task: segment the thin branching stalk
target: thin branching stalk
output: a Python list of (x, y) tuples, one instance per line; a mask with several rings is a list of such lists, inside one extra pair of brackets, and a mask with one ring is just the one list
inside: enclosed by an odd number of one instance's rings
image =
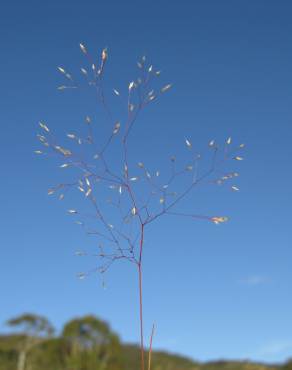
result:
[[(117, 261), (126, 261), (136, 265), (138, 276), (141, 370), (145, 370), (143, 314), (143, 260), (145, 228), (149, 224), (167, 215), (208, 221), (214, 224), (223, 224), (229, 219), (224, 216), (211, 216), (194, 213), (189, 213), (179, 209), (182, 200), (188, 197), (195, 188), (204, 185), (225, 185), (239, 177), (237, 172), (225, 172), (225, 163), (235, 160), (240, 162), (243, 158), (239, 154), (244, 145), (233, 146), (230, 136), (225, 142), (222, 149), (213, 139), (208, 143), (210, 160), (205, 169), (201, 169), (201, 154), (195, 151), (190, 140), (185, 138), (185, 147), (188, 158), (183, 166), (178, 166), (174, 155), (170, 159), (170, 175), (162, 178), (160, 170), (152, 171), (141, 160), (133, 164), (134, 155), (130, 153), (128, 144), (135, 131), (135, 126), (140, 115), (151, 103), (155, 102), (172, 87), (170, 83), (158, 88), (151, 86), (160, 75), (160, 71), (154, 69), (152, 65), (147, 65), (145, 56), (138, 62), (139, 76), (128, 84), (126, 94), (122, 94), (114, 87), (113, 94), (122, 100), (123, 95), (127, 111), (123, 125), (123, 119), (115, 119), (115, 115), (110, 107), (104, 87), (104, 75), (107, 68), (108, 50), (103, 48), (99, 61), (92, 57), (84, 45), (80, 43), (80, 48), (90, 67), (80, 69), (88, 87), (93, 89), (99, 107), (103, 110), (107, 123), (108, 133), (100, 145), (96, 135), (97, 128), (92, 117), (86, 116), (85, 120), (88, 136), (84, 137), (68, 132), (65, 138), (71, 142), (70, 149), (58, 141), (44, 122), (39, 123), (42, 133), (38, 135), (38, 140), (45, 150), (36, 150), (35, 153), (61, 159), (60, 168), (68, 168), (74, 170), (74, 180), (56, 185), (48, 190), (48, 195), (59, 194), (60, 201), (72, 191), (78, 191), (89, 206), (89, 212), (83, 212), (71, 207), (66, 213), (77, 218), (75, 222), (81, 226), (88, 235), (98, 238), (98, 253), (79, 251), (75, 254), (80, 256), (91, 255), (100, 259), (102, 265), (85, 273), (78, 273), (81, 280), (92, 272), (98, 271), (103, 274)], [(58, 90), (75, 89), (79, 87), (75, 79), (62, 67), (57, 68), (69, 84), (60, 86)], [(148, 363), (148, 370), (150, 370), (151, 362), (152, 342), (154, 331), (154, 326), (151, 333)], [(108, 160), (108, 155), (113, 147), (117, 162)], [(237, 185), (232, 184), (228, 187), (233, 191), (239, 191)], [(179, 181), (179, 190), (174, 189)]]

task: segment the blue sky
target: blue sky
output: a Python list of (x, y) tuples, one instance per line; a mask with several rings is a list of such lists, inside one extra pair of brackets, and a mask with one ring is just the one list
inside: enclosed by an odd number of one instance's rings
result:
[(181, 157), (186, 156), (185, 137), (204, 152), (209, 150), (207, 144), (212, 138), (221, 142), (231, 135), (235, 143), (246, 143), (245, 160), (230, 167), (241, 172), (237, 182), (241, 192), (231, 192), (224, 188), (212, 189), (208, 187), (192, 194), (184, 206), (210, 214), (230, 215), (230, 223), (220, 225), (166, 217), (149, 229), (146, 239), (144, 267), (145, 283), (145, 328), (148, 335), (153, 321), (158, 325), (154, 347), (181, 353), (200, 360), (224, 358), (248, 358), (267, 362), (282, 361), (292, 356), (291, 297), (292, 272), (291, 267), (291, 118), (292, 6), (290, 1), (206, 1), (99, 2), (95, 1), (6, 2), (1, 8), (0, 21), (1, 57), (0, 80), (1, 164), (2, 172), (1, 191), (0, 276), (2, 296), (0, 322), (25, 311), (47, 315), (58, 328), (71, 317), (91, 313), (106, 319), (125, 341), (138, 342), (136, 271), (126, 264), (115, 265), (107, 276), (107, 290), (102, 289), (98, 275), (79, 282), (75, 276), (80, 270), (95, 267), (94, 258), (80, 259), (73, 256), (76, 249), (94, 248), (93, 240), (84, 235), (65, 213), (67, 205), (47, 196), (47, 189), (62, 180), (62, 173), (54, 163), (36, 158), (33, 151), (38, 148), (36, 138), (38, 121), (43, 120), (60, 135), (78, 126), (93, 102), (88, 96), (71, 92), (65, 95), (55, 88), (64, 82), (56, 68), (61, 65), (76, 73), (84, 61), (78, 47), (80, 41), (97, 53), (107, 45), (109, 52), (109, 86), (125, 90), (137, 71), (135, 63), (144, 53), (161, 72), (161, 83), (173, 83), (173, 89), (145, 112), (135, 133), (136, 140), (131, 149), (149, 163), (160, 165), (175, 151)]

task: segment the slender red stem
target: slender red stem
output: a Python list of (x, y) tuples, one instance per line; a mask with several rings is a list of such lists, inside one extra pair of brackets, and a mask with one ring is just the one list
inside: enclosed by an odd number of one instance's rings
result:
[(149, 350), (148, 361), (148, 370), (151, 370), (151, 362), (152, 350), (152, 346), (154, 334), (155, 328), (155, 324), (153, 324), (151, 333), (150, 342)]
[(138, 265), (139, 283), (139, 302), (140, 322), (140, 340), (141, 360), (141, 370), (145, 370), (144, 359), (144, 343), (143, 322), (143, 303), (142, 276), (142, 256), (143, 252), (144, 232), (144, 226), (142, 223), (141, 228), (140, 248)]

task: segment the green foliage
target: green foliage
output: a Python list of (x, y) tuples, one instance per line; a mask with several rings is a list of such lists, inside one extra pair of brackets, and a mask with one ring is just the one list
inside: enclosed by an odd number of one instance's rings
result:
[(31, 314), (24, 314), (22, 315), (17, 317), (9, 320), (7, 321), (7, 325), (8, 325), (19, 330), (25, 335), (31, 335), (35, 336), (46, 335), (52, 335), (54, 331), (54, 328), (46, 318), (42, 316)]
[[(134, 345), (122, 345), (117, 335), (112, 332), (108, 324), (93, 316), (87, 316), (74, 319), (67, 323), (59, 337), (43, 337), (29, 338), (22, 330), (22, 335), (10, 335), (0, 336), (0, 370), (16, 370), (19, 357), (19, 351), (26, 339), (35, 344), (28, 350), (25, 370), (136, 370), (140, 368), (139, 347)], [(266, 366), (249, 362), (222, 361), (205, 363), (199, 363), (187, 358), (177, 355), (154, 351), (152, 355), (152, 370), (292, 370), (292, 360), (281, 366)], [(35, 320), (27, 314), (9, 321), (18, 326), (27, 323), (35, 328), (48, 328), (45, 321)], [(39, 329), (34, 332), (39, 333)], [(148, 353), (145, 353), (147, 359)]]
[(292, 370), (292, 360), (289, 360), (286, 364), (281, 367), (281, 370)]

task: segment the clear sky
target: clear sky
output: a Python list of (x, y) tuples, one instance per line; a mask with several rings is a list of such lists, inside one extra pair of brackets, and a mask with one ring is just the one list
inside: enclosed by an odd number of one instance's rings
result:
[(245, 160), (232, 168), (241, 172), (237, 182), (240, 192), (230, 192), (223, 188), (193, 194), (188, 201), (195, 211), (228, 215), (231, 222), (218, 226), (206, 222), (166, 218), (149, 229), (145, 250), (145, 328), (148, 336), (153, 320), (157, 325), (154, 347), (185, 354), (200, 360), (224, 358), (250, 359), (271, 362), (284, 360), (292, 356), (291, 184), (292, 132), (291, 126), (292, 4), (290, 0), (216, 1), (73, 1), (12, 1), (2, 3), (0, 17), (1, 66), (0, 71), (1, 230), (0, 241), (1, 330), (5, 331), (4, 320), (23, 312), (35, 312), (45, 315), (60, 329), (65, 321), (74, 316), (93, 313), (108, 321), (124, 341), (138, 342), (136, 275), (131, 266), (115, 265), (107, 277), (107, 289), (103, 291), (98, 275), (81, 281), (75, 278), (80, 270), (95, 267), (94, 258), (80, 259), (73, 255), (76, 249), (93, 248), (93, 243), (66, 215), (66, 205), (47, 196), (47, 189), (62, 180), (62, 173), (53, 163), (36, 158), (33, 151), (38, 148), (36, 137), (38, 120), (43, 120), (54, 130), (64, 133), (78, 125), (87, 112), (87, 103), (76, 104), (72, 92), (66, 96), (55, 88), (64, 82), (55, 67), (62, 65), (74, 72), (83, 64), (78, 45), (81, 41), (96, 53), (107, 45), (109, 52), (109, 85), (123, 90), (135, 75), (137, 59), (144, 54), (162, 71), (161, 81), (173, 83), (173, 89), (158, 102), (148, 109), (135, 133), (137, 142), (134, 146), (149, 163), (158, 163), (174, 153), (185, 156), (185, 136), (204, 151), (210, 139), (222, 140), (231, 135), (237, 143), (246, 142)]

